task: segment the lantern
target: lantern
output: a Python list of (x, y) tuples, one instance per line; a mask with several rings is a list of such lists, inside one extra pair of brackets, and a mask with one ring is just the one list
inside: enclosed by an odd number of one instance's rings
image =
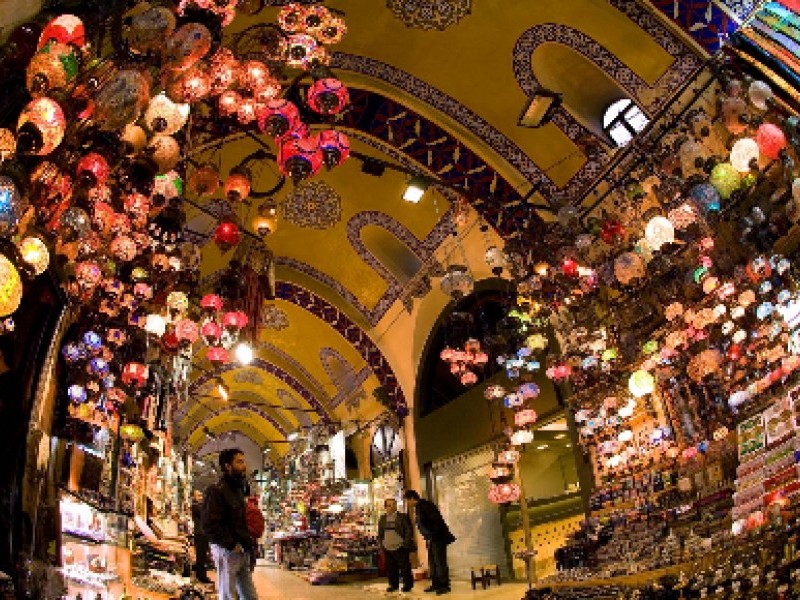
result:
[(668, 219), (662, 216), (654, 216), (647, 224), (645, 231), (645, 238), (648, 244), (655, 250), (659, 250), (664, 244), (674, 243), (675, 235), (674, 227)]
[(737, 141), (733, 146), (730, 155), (730, 163), (736, 170), (742, 173), (746, 173), (750, 171), (753, 165), (757, 163), (759, 155), (759, 144), (751, 138), (746, 137)]
[(237, 332), (247, 326), (248, 320), (247, 315), (240, 311), (230, 311), (223, 314), (222, 319), (222, 325), (231, 332)]
[(241, 95), (234, 91), (230, 90), (222, 93), (218, 99), (218, 107), (221, 117), (228, 117), (237, 113), (240, 104), (242, 100)]
[(316, 174), (322, 165), (323, 157), (321, 152), (317, 145), (310, 139), (295, 139), (290, 137), (282, 139), (279, 145), (278, 161), (281, 172), (285, 175), (290, 176), (295, 183)]
[(709, 183), (701, 183), (692, 187), (689, 193), (690, 197), (701, 211), (706, 213), (710, 212), (719, 211), (721, 207), (720, 194), (714, 186)]
[(16, 311), (22, 301), (23, 286), (21, 278), (17, 269), (11, 261), (5, 256), (0, 253), (0, 318), (7, 317)]
[(124, 368), (121, 377), (122, 382), (129, 386), (133, 386), (140, 388), (144, 385), (148, 378), (148, 367), (140, 363), (127, 363)]
[(201, 197), (209, 197), (215, 194), (219, 188), (220, 184), (218, 172), (215, 168), (209, 165), (205, 165), (194, 171), (189, 177), (188, 182), (188, 190), (194, 194)]
[(488, 400), (496, 400), (502, 398), (507, 393), (506, 389), (502, 386), (498, 385), (489, 385), (484, 391), (484, 397)]
[(201, 300), (201, 307), (207, 311), (211, 313), (221, 310), (223, 303), (222, 299), (218, 295), (214, 294), (208, 294), (203, 296)]
[(249, 196), (251, 189), (250, 179), (247, 173), (241, 171), (236, 172), (231, 172), (225, 182), (223, 188), (226, 197), (232, 201), (244, 201)]
[(210, 347), (207, 352), (206, 357), (210, 362), (221, 365), (229, 363), (229, 354), (227, 350), (222, 347)]
[(257, 119), (258, 112), (256, 102), (254, 98), (245, 97), (241, 99), (236, 111), (237, 120), (244, 125), (251, 123)]
[(42, 96), (53, 90), (65, 88), (78, 75), (79, 65), (78, 60), (74, 53), (72, 48), (62, 43), (52, 42), (43, 47), (31, 60), (27, 68), (26, 79), (28, 91), (35, 97)]
[(42, 97), (33, 100), (27, 104), (20, 114), (17, 126), (17, 152), (24, 154), (46, 155), (50, 153), (62, 142), (66, 126), (65, 116), (59, 104), (50, 98)]
[(22, 198), (14, 181), (9, 177), (0, 175), (0, 236), (7, 236), (11, 234), (16, 227), (22, 211)]
[(167, 135), (157, 134), (152, 137), (147, 147), (147, 153), (157, 165), (159, 173), (165, 173), (172, 170), (176, 166), (180, 159), (180, 147), (176, 140), (171, 136)]
[(346, 135), (338, 131), (332, 130), (324, 130), (318, 135), (317, 140), (318, 146), (323, 156), (323, 162), (328, 169), (332, 168), (341, 164), (348, 158), (350, 151), (350, 145), (349, 140)]
[(20, 241), (18, 247), (20, 255), (25, 263), (31, 267), (35, 275), (40, 275), (48, 268), (50, 257), (49, 251), (46, 245), (39, 237), (33, 236), (29, 236)]
[(534, 433), (526, 429), (520, 429), (513, 432), (510, 438), (511, 444), (515, 446), (526, 445), (533, 441), (534, 437)]
[(133, 443), (139, 443), (144, 437), (144, 432), (140, 425), (129, 423), (120, 426), (119, 433), (120, 437)]
[(105, 158), (96, 152), (91, 152), (80, 158), (76, 169), (76, 173), (79, 179), (88, 184), (88, 187), (103, 186), (106, 182), (110, 173), (110, 168)]
[(190, 113), (190, 106), (187, 104), (179, 104), (171, 101), (163, 92), (152, 98), (144, 114), (144, 123), (152, 132), (167, 135), (171, 135), (183, 128), (187, 121)]
[(496, 504), (504, 504), (518, 501), (521, 496), (521, 489), (517, 484), (511, 483), (504, 483), (492, 487), (489, 492), (488, 495), (490, 501)]
[(166, 66), (177, 71), (183, 71), (189, 68), (210, 51), (212, 43), (212, 37), (210, 32), (204, 25), (197, 23), (189, 23), (179, 28), (167, 41), (165, 46), (164, 59)]
[(292, 2), (284, 6), (280, 11), (277, 17), (277, 21), (279, 25), (285, 32), (290, 33), (301, 31), (305, 28), (305, 17), (308, 9), (296, 3)]
[(248, 60), (242, 64), (239, 76), (239, 85), (254, 92), (268, 85), (272, 78), (267, 65), (260, 61), (254, 60)]
[(741, 185), (741, 174), (729, 163), (719, 163), (713, 168), (709, 177), (709, 182), (717, 191), (722, 199), (729, 199), (731, 195)]
[(95, 98), (96, 108), (93, 117), (102, 130), (115, 131), (136, 120), (147, 105), (150, 98), (150, 87), (147, 80), (138, 70), (125, 70), (117, 73), (102, 87)]
[(317, 42), (312, 36), (301, 33), (288, 35), (287, 42), (288, 48), (287, 50), (286, 63), (289, 67), (304, 69), (310, 64), (315, 57), (315, 52), (317, 49)]
[(633, 396), (637, 398), (653, 393), (655, 386), (655, 382), (653, 376), (646, 371), (638, 370), (631, 374), (628, 384), (628, 387)]
[(153, 313), (146, 316), (144, 328), (147, 332), (158, 337), (163, 336), (166, 330), (166, 320), (162, 315)]
[(470, 371), (465, 371), (460, 377), (460, 381), (462, 385), (467, 386), (474, 385), (478, 380), (477, 376), (474, 372)]
[(214, 321), (208, 320), (199, 329), (200, 334), (203, 338), (207, 345), (212, 346), (216, 345), (222, 336), (222, 329), (219, 324)]
[(196, 343), (200, 333), (198, 325), (193, 320), (186, 318), (178, 320), (175, 324), (175, 334), (178, 340), (190, 344)]
[(109, 248), (112, 255), (119, 260), (123, 262), (128, 262), (134, 259), (138, 253), (138, 249), (136, 244), (133, 239), (125, 235), (121, 235), (114, 238), (111, 243)]
[(515, 423), (519, 427), (524, 427), (528, 425), (536, 422), (538, 416), (535, 410), (527, 409), (516, 412), (514, 417)]
[(277, 208), (275, 202), (271, 199), (266, 201), (259, 206), (257, 214), (253, 220), (253, 228), (259, 235), (264, 236), (275, 232), (277, 228)]
[(645, 273), (645, 268), (644, 263), (638, 255), (632, 252), (625, 252), (617, 257), (614, 262), (614, 274), (619, 282), (625, 285), (636, 279), (643, 277)]
[(346, 33), (347, 29), (344, 21), (339, 17), (331, 15), (326, 22), (316, 34), (316, 36), (320, 43), (331, 45), (340, 42)]
[(347, 89), (342, 82), (334, 78), (324, 78), (314, 82), (309, 89), (308, 94), (308, 103), (310, 108), (319, 114), (334, 115), (340, 113), (346, 106), (349, 102), (349, 95)]
[(215, 231), (214, 240), (218, 247), (224, 252), (228, 251), (232, 247), (238, 245), (241, 235), (239, 228), (233, 221), (227, 220), (223, 220), (217, 227)]
[(80, 404), (85, 403), (88, 397), (85, 387), (77, 384), (73, 384), (67, 388), (67, 394), (70, 400), (75, 404)]
[(771, 123), (764, 123), (757, 129), (756, 141), (758, 148), (763, 155), (770, 159), (775, 160), (779, 159), (780, 152), (785, 148), (787, 143), (785, 134), (779, 126)]
[(127, 39), (130, 49), (135, 53), (143, 54), (151, 51), (155, 51), (162, 47), (165, 40), (169, 39), (174, 31), (176, 24), (175, 13), (164, 7), (151, 7), (146, 10), (132, 16)]
[(733, 96), (725, 98), (722, 102), (721, 107), (722, 116), (725, 126), (730, 133), (734, 135), (739, 135), (747, 129), (747, 125), (742, 121), (741, 117), (747, 113), (747, 105), (745, 101), (738, 97)]
[(210, 60), (211, 94), (220, 94), (231, 87), (237, 82), (240, 71), (240, 63), (229, 49), (221, 47)]
[(762, 81), (755, 81), (748, 87), (748, 95), (751, 102), (757, 109), (764, 111), (768, 109), (768, 102), (773, 98), (773, 92), (768, 84)]
[(273, 137), (279, 137), (298, 128), (300, 124), (300, 118), (299, 111), (296, 105), (287, 100), (281, 99), (268, 101), (258, 116), (258, 124), (261, 131)]
[(65, 14), (57, 17), (50, 21), (44, 28), (39, 38), (38, 48), (41, 49), (51, 42), (55, 42), (67, 45), (73, 45), (80, 49), (86, 44), (84, 23), (77, 17), (70, 14)]
[(620, 432), (617, 438), (619, 442), (624, 443), (630, 442), (634, 436), (633, 432), (629, 429)]
[(520, 453), (515, 450), (504, 450), (499, 453), (497, 457), (497, 462), (505, 464), (514, 464), (518, 462), (520, 458)]

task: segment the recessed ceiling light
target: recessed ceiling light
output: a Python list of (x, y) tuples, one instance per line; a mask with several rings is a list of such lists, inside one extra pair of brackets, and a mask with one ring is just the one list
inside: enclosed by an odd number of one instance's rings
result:
[(417, 203), (420, 201), (429, 185), (429, 182), (424, 177), (418, 176), (414, 176), (408, 181), (407, 186), (403, 194), (403, 200), (413, 203)]
[(539, 450), (543, 450), (549, 448), (549, 445), (545, 444), (544, 444), (537, 446), (538, 451)]
[(562, 439), (566, 437), (566, 434), (564, 433), (559, 433), (554, 436), (555, 439)]

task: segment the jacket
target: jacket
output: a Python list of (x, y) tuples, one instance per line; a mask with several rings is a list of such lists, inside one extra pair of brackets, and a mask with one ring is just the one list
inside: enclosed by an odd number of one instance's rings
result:
[[(399, 536), (403, 539), (403, 548), (410, 550), (414, 550), (414, 536), (413, 527), (410, 519), (407, 514), (400, 512), (396, 512), (395, 530)], [(387, 515), (383, 514), (379, 519), (378, 526), (378, 542), (382, 548), (383, 541), (386, 528), (387, 519)]]
[(210, 543), (220, 546), (228, 550), (233, 550), (238, 543), (247, 551), (251, 545), (251, 538), (248, 531), (245, 515), (246, 509), (245, 495), (243, 485), (228, 475), (224, 475), (218, 482), (207, 489), (203, 508), (202, 523), (203, 529)]
[(444, 544), (448, 545), (456, 541), (456, 539), (445, 522), (437, 506), (432, 502), (421, 498), (417, 503), (415, 510), (417, 526), (422, 536), (429, 542)]

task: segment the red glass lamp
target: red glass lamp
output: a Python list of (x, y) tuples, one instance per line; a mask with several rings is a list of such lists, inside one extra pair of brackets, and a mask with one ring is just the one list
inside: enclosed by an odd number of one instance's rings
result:
[(349, 102), (349, 94), (347, 89), (342, 82), (335, 78), (324, 78), (314, 82), (309, 89), (308, 94), (308, 103), (311, 109), (321, 114), (332, 115), (338, 114), (346, 107)]
[(323, 157), (323, 161), (326, 167), (330, 169), (341, 164), (348, 158), (350, 151), (350, 145), (349, 140), (346, 135), (338, 131), (332, 130), (323, 130), (318, 136), (318, 145)]

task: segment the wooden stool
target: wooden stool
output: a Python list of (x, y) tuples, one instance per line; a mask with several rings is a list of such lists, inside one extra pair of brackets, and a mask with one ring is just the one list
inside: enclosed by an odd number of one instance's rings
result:
[(496, 580), (497, 586), (501, 585), (501, 579), (500, 570), (498, 565), (494, 564), (495, 565), (488, 565), (484, 566), (482, 570), (483, 574), (483, 578), (484, 588), (490, 587), (493, 579)]
[(487, 587), (484, 570), (482, 567), (471, 567), (471, 581), (472, 589), (475, 590), (477, 582), (481, 582), (483, 590)]

